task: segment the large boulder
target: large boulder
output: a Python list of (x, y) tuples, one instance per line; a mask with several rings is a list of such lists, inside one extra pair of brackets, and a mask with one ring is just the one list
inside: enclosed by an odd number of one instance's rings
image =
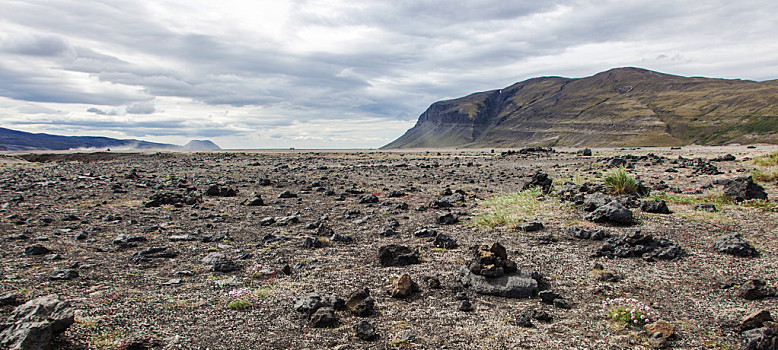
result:
[(74, 312), (69, 302), (60, 300), (57, 295), (47, 295), (32, 300), (14, 309), (4, 324), (0, 325), (0, 348), (9, 349), (50, 349), (52, 339), (57, 335), (62, 333), (74, 323)]
[(741, 202), (745, 200), (757, 199), (764, 200), (768, 199), (767, 193), (765, 192), (763, 187), (753, 182), (752, 176), (747, 176), (728, 180), (724, 182), (724, 194), (736, 202)]
[(634, 223), (633, 213), (618, 202), (614, 200), (604, 205), (599, 207), (585, 217), (587, 220), (599, 223), (607, 223), (619, 225), (630, 225)]
[(474, 274), (467, 267), (462, 267), (460, 271), (462, 284), (470, 290), (479, 294), (492, 295), (511, 298), (529, 298), (537, 295), (539, 274), (531, 271), (517, 271), (511, 274), (498, 277), (489, 277)]
[(736, 233), (720, 236), (715, 243), (715, 246), (719, 252), (741, 257), (753, 257), (758, 255), (757, 250), (751, 244), (744, 240), (740, 234)]
[(379, 248), (378, 257), (379, 262), (383, 267), (394, 266), (401, 266), (419, 263), (419, 256), (418, 251), (405, 246), (395, 245), (387, 245)]

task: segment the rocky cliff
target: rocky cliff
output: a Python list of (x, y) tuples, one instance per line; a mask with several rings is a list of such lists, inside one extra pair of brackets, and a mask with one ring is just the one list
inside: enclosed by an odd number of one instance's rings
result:
[(692, 144), (707, 145), (765, 143), (778, 143), (778, 80), (761, 82), (675, 76), (637, 68), (617, 68), (584, 78), (541, 77), (527, 80), (503, 89), (477, 93), (461, 98), (433, 103), (419, 118), (415, 126), (384, 148), (469, 147), (571, 146), (587, 146), (594, 147), (617, 146), (678, 146)]

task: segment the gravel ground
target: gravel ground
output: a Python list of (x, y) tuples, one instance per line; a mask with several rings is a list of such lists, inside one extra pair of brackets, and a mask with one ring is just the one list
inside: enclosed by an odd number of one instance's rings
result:
[[(630, 160), (628, 171), (651, 188), (664, 182), (677, 198), (693, 200), (719, 195), (723, 188), (713, 181), (747, 175), (755, 166), (746, 160), (776, 150), (775, 146), (715, 148), (598, 149), (588, 158), (569, 150), (502, 155), (500, 150), (460, 150), (327, 152), (95, 153), (5, 154), (0, 161), (0, 294), (14, 293), (21, 302), (43, 295), (57, 294), (76, 309), (76, 322), (55, 341), (58, 349), (322, 349), (442, 349), (614, 349), (650, 347), (644, 328), (609, 321), (601, 303), (608, 298), (629, 297), (642, 301), (674, 326), (676, 335), (669, 345), (681, 349), (738, 349), (741, 339), (736, 327), (744, 316), (761, 309), (777, 310), (778, 298), (745, 301), (738, 293), (740, 284), (755, 277), (776, 288), (778, 212), (736, 205), (720, 205), (714, 214), (693, 209), (694, 205), (668, 202), (672, 214), (651, 214), (632, 208), (638, 223), (627, 228), (585, 221), (586, 211), (566, 203), (553, 212), (534, 213), (545, 229), (528, 233), (505, 227), (488, 230), (471, 225), (482, 199), (520, 190), (538, 169), (550, 175), (557, 189), (567, 180), (599, 181), (611, 156), (655, 154), (654, 161)], [(467, 293), (474, 310), (460, 312), (457, 298), (459, 270), (472, 256), (469, 247), (500, 242), (519, 268), (540, 271), (545, 285), (572, 305), (565, 309), (542, 303), (539, 298), (515, 299)], [(681, 246), (686, 255), (673, 260), (593, 257), (603, 242), (577, 239), (567, 229), (572, 226), (604, 229), (615, 237), (636, 229)], [(293, 308), (294, 300), (314, 291), (346, 298), (350, 292), (367, 287), (376, 304), (373, 316), (359, 317), (337, 310), (338, 325), (319, 329)], [(419, 249), (421, 264), (385, 268), (377, 262), (378, 248), (392, 243)], [(719, 253), (713, 245), (719, 236), (738, 232), (759, 251), (759, 257), (743, 258)], [(713, 159), (729, 152), (737, 160), (712, 162), (721, 175), (694, 174), (694, 169), (673, 164), (679, 157)], [(392, 279), (407, 272), (420, 286), (420, 291), (403, 300), (389, 297)], [(303, 239), (317, 236), (316, 222), (324, 222), (334, 233), (351, 236), (352, 243), (321, 239), (323, 248), (302, 248)], [(420, 227), (430, 227), (457, 240), (458, 249), (436, 249), (430, 239), (413, 236)], [(227, 291), (247, 287), (257, 292), (246, 309), (228, 309)], [(202, 198), (196, 204), (145, 206), (156, 193)], [(466, 200), (450, 208), (427, 208), (447, 189), (464, 191)], [(215, 271), (201, 259), (216, 251), (240, 266), (229, 273)], [(529, 328), (515, 324), (516, 316), (527, 310), (545, 311), (552, 319)], [(360, 341), (351, 327), (362, 319), (374, 324), (379, 339)], [(157, 247), (177, 255), (133, 262), (142, 250)], [(51, 272), (73, 268), (79, 276), (68, 280), (50, 280)], [(598, 264), (618, 277), (616, 282), (599, 281), (594, 266)], [(437, 216), (450, 212), (459, 215), (459, 224), (436, 225)], [(205, 194), (212, 185), (236, 191), (235, 196), (212, 196)], [(50, 254), (27, 256), (24, 249), (37, 243), (51, 250)], [(438, 276), (442, 286), (435, 290), (422, 283), (422, 276)], [(777, 183), (762, 184), (771, 200), (778, 198)], [(398, 222), (395, 236), (380, 235), (391, 221)], [(374, 193), (379, 203), (359, 204), (361, 196)], [(255, 271), (266, 267), (278, 272), (261, 278)], [(260, 194), (265, 206), (244, 205)], [(14, 305), (0, 307), (0, 317), (7, 317)], [(297, 198), (277, 198), (286, 189)], [(284, 218), (295, 217), (300, 222), (283, 224)], [(558, 203), (553, 193), (541, 199)], [(540, 243), (550, 235), (556, 240), (548, 244)], [(280, 240), (265, 244), (269, 234)], [(276, 223), (265, 225), (268, 217), (276, 218)], [(389, 199), (391, 191), (404, 193)], [(288, 265), (290, 274), (279, 271)]]

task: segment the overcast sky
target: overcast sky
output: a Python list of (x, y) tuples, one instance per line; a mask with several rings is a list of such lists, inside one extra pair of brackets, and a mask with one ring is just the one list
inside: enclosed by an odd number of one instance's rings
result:
[(224, 148), (377, 148), (402, 135), (431, 103), (484, 90), (498, 89), (537, 76), (586, 77), (614, 67), (634, 66), (677, 75), (766, 80), (778, 79), (778, 0), (738, 0), (675, 1), (653, 0), (591, 1), (442, 1), (186, 0), (1, 0), (0, 13), (0, 127), (66, 135), (93, 135), (182, 144), (191, 139), (210, 139)]

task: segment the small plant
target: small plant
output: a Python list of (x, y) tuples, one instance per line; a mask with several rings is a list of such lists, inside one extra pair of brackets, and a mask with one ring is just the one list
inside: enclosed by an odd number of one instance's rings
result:
[(746, 200), (738, 204), (744, 207), (762, 209), (760, 210), (767, 211), (778, 212), (778, 204), (768, 201), (770, 200), (753, 199)]
[(252, 305), (251, 300), (253, 298), (254, 294), (252, 290), (248, 288), (241, 288), (239, 289), (234, 289), (226, 293), (225, 292), (225, 296), (236, 300), (229, 302), (227, 306), (229, 309), (238, 310), (244, 309), (249, 307)]
[(253, 304), (248, 300), (242, 299), (238, 300), (235, 300), (229, 303), (227, 306), (230, 309), (237, 310), (241, 310), (249, 307)]
[(638, 185), (634, 177), (629, 174), (624, 166), (619, 166), (605, 175), (603, 180), (605, 188), (612, 193), (617, 194), (638, 194)]
[(606, 309), (607, 317), (612, 320), (617, 322), (640, 326), (653, 322), (657, 316), (648, 306), (637, 300), (632, 298), (617, 298), (613, 299), (609, 298), (602, 302), (603, 307)]

